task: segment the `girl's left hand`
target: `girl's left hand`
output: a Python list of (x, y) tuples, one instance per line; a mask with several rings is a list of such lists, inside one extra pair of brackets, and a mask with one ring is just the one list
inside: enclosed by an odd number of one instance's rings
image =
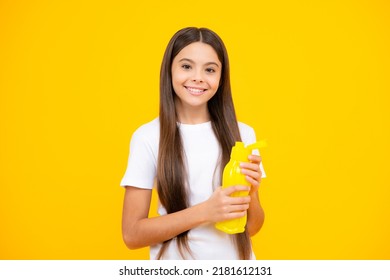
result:
[(242, 162), (240, 163), (241, 173), (245, 175), (246, 175), (246, 180), (251, 184), (251, 188), (249, 194), (252, 194), (257, 191), (260, 185), (262, 174), (260, 168), (261, 157), (257, 155), (251, 155), (247, 158), (251, 161), (249, 162)]

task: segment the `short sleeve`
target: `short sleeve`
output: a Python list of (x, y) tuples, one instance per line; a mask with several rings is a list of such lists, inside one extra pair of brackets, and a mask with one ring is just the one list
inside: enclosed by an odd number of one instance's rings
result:
[[(257, 142), (255, 132), (253, 128), (245, 124), (241, 123), (239, 123), (240, 132), (242, 140), (246, 146), (247, 145)], [(263, 162), (261, 162), (260, 165), (260, 169), (262, 174), (262, 178), (265, 178), (266, 176), (263, 165)], [(253, 154), (260, 155), (260, 151), (258, 149), (254, 149), (256, 150), (253, 150)]]
[(130, 151), (128, 159), (127, 168), (123, 178), (122, 179), (120, 185), (124, 187), (125, 186), (131, 186), (139, 188), (148, 189), (152, 189), (156, 175), (156, 160), (157, 162), (155, 151), (153, 144), (147, 136), (142, 130), (138, 129), (133, 133), (130, 143)]

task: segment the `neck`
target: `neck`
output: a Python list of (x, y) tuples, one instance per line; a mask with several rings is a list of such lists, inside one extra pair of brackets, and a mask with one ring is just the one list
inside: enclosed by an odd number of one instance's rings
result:
[(207, 104), (204, 106), (195, 107), (187, 108), (189, 107), (184, 108), (180, 105), (176, 103), (175, 105), (178, 118), (178, 122), (185, 124), (197, 124), (204, 123), (210, 121), (210, 115), (208, 109)]

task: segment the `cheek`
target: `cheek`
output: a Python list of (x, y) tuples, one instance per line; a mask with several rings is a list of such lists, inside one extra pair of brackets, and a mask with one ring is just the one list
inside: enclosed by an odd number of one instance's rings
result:
[(220, 84), (220, 78), (214, 78), (209, 80), (209, 84), (215, 91), (219, 88)]
[(173, 71), (172, 74), (172, 83), (175, 84), (179, 84), (183, 83), (186, 79), (186, 78), (185, 74), (182, 73), (178, 71)]
[(185, 77), (176, 72), (177, 73), (172, 72), (172, 85), (173, 89), (176, 94), (181, 92), (181, 89), (185, 81)]

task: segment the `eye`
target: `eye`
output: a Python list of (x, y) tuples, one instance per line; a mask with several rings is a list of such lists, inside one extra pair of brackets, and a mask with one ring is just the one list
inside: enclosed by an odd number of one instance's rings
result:
[(187, 64), (183, 64), (181, 67), (186, 70), (192, 69), (191, 68), (191, 66)]
[(211, 73), (215, 73), (216, 72), (215, 69), (211, 68), (207, 68), (206, 71), (206, 72)]

